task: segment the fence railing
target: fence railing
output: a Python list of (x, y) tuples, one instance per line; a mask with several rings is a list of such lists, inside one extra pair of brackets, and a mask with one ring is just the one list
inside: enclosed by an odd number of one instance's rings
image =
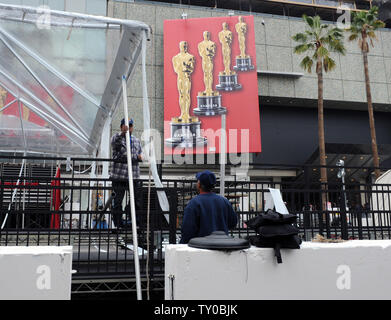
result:
[[(195, 178), (186, 180), (168, 179), (162, 179), (163, 188), (169, 200), (170, 212), (161, 212), (156, 187), (147, 179), (142, 179), (137, 191), (139, 205), (137, 211), (138, 248), (133, 247), (130, 213), (126, 205), (129, 201), (129, 195), (126, 189), (123, 205), (123, 218), (125, 225), (119, 229), (115, 227), (112, 214), (112, 181), (108, 178), (90, 177), (92, 159), (72, 162), (72, 168), (67, 168), (63, 158), (60, 173), (56, 178), (58, 160), (52, 166), (35, 160), (22, 168), (20, 163), (2, 162), (0, 169), (0, 246), (23, 245), (73, 245), (73, 269), (77, 271), (74, 277), (112, 277), (131, 276), (134, 272), (133, 255), (136, 250), (139, 255), (141, 273), (152, 278), (164, 275), (164, 245), (170, 243), (177, 243), (180, 238), (180, 229), (184, 210), (189, 200), (196, 195)], [(246, 221), (266, 210), (270, 199), (269, 188), (279, 188), (289, 212), (298, 216), (297, 225), (300, 230), (300, 236), (307, 241), (320, 234), (328, 238), (359, 239), (391, 239), (391, 184), (357, 183), (344, 183), (334, 179), (322, 188), (315, 176), (308, 179), (283, 179), (277, 183), (266, 179), (259, 181), (238, 181), (234, 179), (225, 182), (225, 196), (230, 200), (238, 215), (239, 221), (237, 227), (231, 231), (232, 235), (243, 238), (255, 233), (247, 228)], [(306, 167), (308, 172), (316, 172), (310, 167)], [(297, 172), (305, 170), (298, 167)], [(216, 193), (220, 189), (217, 184)]]

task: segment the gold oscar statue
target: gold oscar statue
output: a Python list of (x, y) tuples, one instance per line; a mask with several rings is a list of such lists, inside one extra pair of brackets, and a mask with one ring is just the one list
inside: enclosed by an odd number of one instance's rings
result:
[(222, 51), (224, 68), (225, 68), (223, 72), (222, 73), (226, 75), (230, 75), (233, 71), (232, 72), (230, 68), (231, 62), (231, 46), (233, 38), (232, 32), (228, 29), (228, 24), (224, 21), (222, 25), (223, 29), (219, 34), (219, 39), (222, 45)]
[(198, 51), (202, 59), (202, 67), (204, 75), (204, 79), (205, 91), (198, 94), (201, 94), (206, 96), (210, 96), (218, 94), (217, 92), (213, 91), (212, 86), (213, 88), (213, 59), (216, 53), (216, 44), (210, 40), (210, 31), (204, 31), (203, 36), (204, 40), (198, 44)]
[(247, 25), (244, 21), (243, 17), (241, 16), (239, 16), (239, 21), (235, 26), (236, 31), (238, 34), (239, 47), (240, 51), (240, 56), (241, 58), (245, 58), (248, 57), (245, 53), (246, 46), (245, 45), (246, 36), (247, 30)]
[(190, 116), (191, 96), (191, 75), (194, 70), (195, 64), (195, 57), (188, 52), (188, 43), (185, 41), (180, 41), (179, 46), (180, 52), (172, 58), (173, 69), (177, 75), (177, 87), (179, 95), (179, 105), (181, 112), (180, 116), (172, 119), (171, 126), (171, 138), (166, 139), (166, 144), (170, 146), (179, 146), (187, 148), (206, 143), (206, 139), (200, 136), (200, 123), (197, 117)]
[(247, 25), (244, 20), (243, 16), (239, 16), (239, 21), (235, 26), (236, 31), (238, 35), (238, 39), (240, 52), (240, 55), (236, 57), (236, 66), (234, 66), (235, 71), (236, 70), (243, 71), (249, 71), (254, 69), (254, 66), (252, 64), (250, 55), (246, 55), (246, 43)]
[(194, 117), (190, 117), (189, 110), (190, 112), (191, 99), (190, 95), (191, 87), (191, 75), (194, 70), (195, 62), (195, 57), (188, 52), (188, 45), (186, 41), (181, 41), (179, 47), (180, 45), (180, 51), (177, 55), (172, 58), (172, 62), (174, 70), (177, 75), (177, 86), (179, 94), (179, 104), (181, 111), (181, 115), (177, 118), (172, 119), (175, 122), (188, 123), (192, 122), (197, 122), (198, 118)]
[[(1, 87), (0, 88), (0, 109), (4, 107), (7, 95), (7, 91), (5, 90)], [(2, 113), (2, 111), (0, 111), (0, 116)]]
[(29, 121), (27, 120), (29, 120), (30, 111), (25, 105), (21, 105), (23, 106), (22, 111), (23, 109), (22, 115), (23, 113), (23, 120)]
[(198, 108), (194, 109), (194, 114), (198, 115), (211, 116), (222, 114), (226, 114), (226, 109), (221, 106), (221, 96), (218, 92), (213, 90), (213, 77), (214, 57), (216, 53), (216, 45), (210, 38), (210, 31), (203, 31), (203, 41), (198, 44), (198, 52), (202, 59), (202, 68), (204, 76), (204, 83), (205, 89), (203, 92), (199, 92), (197, 98)]
[(241, 89), (242, 86), (238, 83), (237, 75), (236, 72), (231, 70), (231, 46), (233, 38), (232, 32), (230, 31), (226, 22), (222, 23), (223, 30), (219, 32), (219, 39), (222, 45), (222, 52), (224, 68), (224, 71), (219, 73), (219, 83), (216, 87), (217, 90), (231, 91)]

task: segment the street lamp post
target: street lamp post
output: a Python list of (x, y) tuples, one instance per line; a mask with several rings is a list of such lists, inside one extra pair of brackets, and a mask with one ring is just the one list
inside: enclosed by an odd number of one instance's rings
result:
[(347, 240), (348, 238), (347, 222), (346, 207), (346, 200), (345, 179), (345, 174), (344, 161), (340, 159), (341, 160), (338, 160), (336, 164), (339, 168), (339, 170), (336, 176), (342, 180), (341, 202), (340, 206), (341, 226), (342, 239)]

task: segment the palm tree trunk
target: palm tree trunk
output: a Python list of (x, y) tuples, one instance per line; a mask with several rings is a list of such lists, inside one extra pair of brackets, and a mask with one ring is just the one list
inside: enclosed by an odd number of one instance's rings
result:
[(326, 163), (325, 141), (324, 128), (324, 122), (323, 99), (323, 81), (322, 62), (319, 56), (317, 64), (318, 86), (318, 127), (319, 151), (321, 180), (320, 179), (321, 184), (322, 194), (322, 209), (326, 210), (327, 206), (326, 205), (327, 174)]
[[(364, 65), (365, 80), (366, 86), (366, 90), (368, 107), (369, 119), (371, 138), (371, 142), (373, 158), (373, 164), (375, 168), (375, 175), (377, 179), (380, 175), (379, 162), (378, 148), (376, 138), (375, 123), (373, 111), (372, 99), (370, 83), (368, 64), (368, 55), (367, 50), (363, 47), (362, 49)], [(367, 38), (363, 37), (364, 46), (365, 46)]]

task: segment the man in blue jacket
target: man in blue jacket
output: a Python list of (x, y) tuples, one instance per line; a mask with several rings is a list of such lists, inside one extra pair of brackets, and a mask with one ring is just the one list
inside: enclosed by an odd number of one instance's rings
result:
[(210, 235), (213, 231), (224, 231), (228, 236), (228, 230), (235, 227), (238, 219), (236, 214), (232, 207), (231, 203), (225, 198), (212, 192), (216, 182), (216, 176), (211, 172), (207, 170), (196, 174), (197, 184), (197, 190), (200, 194), (192, 199), (185, 208), (181, 231), (182, 235), (180, 242), (182, 244), (188, 243), (190, 239), (197, 237), (202, 237)]

